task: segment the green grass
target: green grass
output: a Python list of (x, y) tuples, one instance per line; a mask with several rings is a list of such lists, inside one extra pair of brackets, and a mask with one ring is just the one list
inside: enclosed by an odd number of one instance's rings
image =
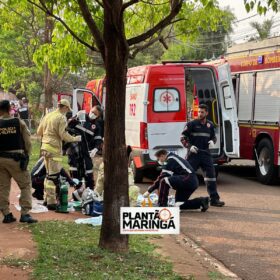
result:
[(209, 279), (212, 280), (228, 280), (228, 278), (223, 275), (219, 272), (215, 271), (211, 271), (213, 272), (209, 272), (208, 275)]
[(172, 264), (168, 262), (163, 261), (160, 256), (154, 253), (155, 246), (150, 244), (146, 236), (132, 236), (130, 239), (130, 249), (129, 253), (123, 254), (115, 254), (98, 248), (100, 229), (85, 225), (77, 225), (71, 222), (66, 222), (51, 221), (47, 222), (41, 222), (31, 227), (38, 248), (39, 254), (38, 258), (33, 263), (33, 278), (37, 280), (50, 279), (65, 279), (69, 280), (74, 279), (84, 280), (99, 279), (123, 279), (127, 280), (148, 279), (171, 279), (175, 280), (184, 279), (172, 273)]

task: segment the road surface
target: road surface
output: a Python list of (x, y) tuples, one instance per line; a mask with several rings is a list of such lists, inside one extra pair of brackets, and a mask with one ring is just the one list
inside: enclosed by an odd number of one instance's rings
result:
[[(220, 208), (211, 207), (208, 212), (204, 213), (196, 211), (190, 211), (181, 213), (181, 232), (191, 238), (203, 247), (208, 252), (241, 278), (248, 280), (280, 280), (280, 185), (270, 186), (265, 186), (256, 181), (254, 167), (240, 166), (228, 166), (222, 167), (218, 180), (218, 189), (222, 200), (226, 201), (226, 207)], [(202, 183), (195, 196), (206, 196), (206, 189)]]

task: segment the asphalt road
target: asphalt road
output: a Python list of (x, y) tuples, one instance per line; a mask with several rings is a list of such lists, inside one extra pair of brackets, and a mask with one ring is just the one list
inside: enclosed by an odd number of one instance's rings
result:
[[(273, 186), (265, 186), (256, 181), (254, 167), (246, 166), (226, 166), (221, 169), (218, 180), (218, 189), (222, 200), (226, 201), (226, 206), (222, 208), (210, 207), (206, 213), (195, 211), (181, 212), (181, 232), (191, 238), (203, 247), (208, 252), (241, 278), (251, 280), (280, 280), (280, 184)], [(206, 195), (206, 188), (202, 183), (200, 187), (192, 197)]]

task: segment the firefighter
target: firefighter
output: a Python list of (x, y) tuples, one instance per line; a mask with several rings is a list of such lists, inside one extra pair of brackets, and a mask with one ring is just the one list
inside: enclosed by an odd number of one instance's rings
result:
[(49, 210), (56, 210), (57, 206), (60, 202), (55, 199), (59, 197), (60, 185), (59, 177), (61, 169), (62, 153), (62, 141), (69, 142), (81, 142), (81, 136), (71, 136), (66, 130), (67, 124), (66, 117), (66, 113), (71, 110), (69, 101), (65, 99), (61, 99), (58, 104), (58, 108), (54, 111), (47, 114), (43, 119), (38, 127), (37, 134), (42, 137), (42, 142), (41, 151), (44, 158), (45, 165), (47, 174), (44, 184), (45, 196), (45, 204)]
[(10, 192), (11, 178), (15, 180), (21, 191), (19, 202), (21, 207), (21, 213), (20, 222), (33, 223), (38, 222), (28, 214), (32, 207), (31, 186), (31, 182), (29, 173), (27, 169), (28, 161), (28, 156), (31, 151), (30, 133), (24, 121), (17, 118), (10, 117), (10, 104), (8, 100), (2, 100), (0, 103), (0, 176), (0, 211), (3, 213), (4, 217), (3, 223), (8, 223), (15, 222), (16, 219), (10, 211), (9, 206), (9, 196)]
[(148, 191), (143, 194), (144, 197), (148, 197), (154, 190), (159, 189), (159, 196), (158, 205), (162, 207), (167, 206), (169, 192), (170, 188), (174, 189), (176, 191), (175, 198), (175, 206), (179, 206), (181, 210), (192, 209), (201, 209), (202, 213), (208, 210), (209, 204), (209, 197), (202, 197), (191, 199), (189, 199), (192, 194), (198, 187), (198, 180), (196, 175), (193, 170), (188, 161), (172, 153), (169, 153), (165, 150), (158, 150), (155, 154), (159, 164), (164, 166), (161, 173), (153, 185), (149, 187)]
[(69, 119), (68, 126), (69, 131), (72, 133), (81, 135), (82, 142), (78, 144), (76, 143), (72, 144), (71, 143), (67, 149), (68, 161), (70, 168), (69, 168), (72, 178), (76, 178), (81, 181), (84, 177), (87, 188), (93, 189), (94, 185), (93, 174), (93, 166), (92, 161), (90, 155), (90, 151), (94, 148), (92, 147), (94, 140), (94, 133), (95, 127), (93, 127), (90, 119), (88, 115), (84, 111), (80, 111), (73, 118)]
[[(46, 177), (46, 170), (44, 161), (44, 157), (41, 157), (36, 163), (31, 172), (31, 174), (32, 188), (36, 191), (31, 195), (39, 200), (43, 200), (44, 198), (44, 181)], [(76, 186), (75, 182), (74, 182), (64, 168), (62, 168), (60, 172), (60, 176), (64, 177), (71, 187), (72, 186)]]
[(221, 202), (217, 190), (215, 170), (209, 148), (212, 148), (216, 142), (215, 130), (212, 122), (207, 119), (208, 111), (208, 107), (204, 104), (200, 104), (198, 112), (198, 119), (188, 122), (182, 134), (181, 141), (184, 146), (188, 148), (188, 153), (187, 157), (188, 161), (196, 172), (200, 166), (204, 172), (204, 180), (207, 186), (207, 190), (209, 194), (210, 198), (210, 206), (222, 207), (226, 204), (222, 201)]

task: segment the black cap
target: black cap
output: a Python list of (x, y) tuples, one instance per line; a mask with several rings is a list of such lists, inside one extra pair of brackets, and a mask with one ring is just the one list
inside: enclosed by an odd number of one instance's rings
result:
[(5, 112), (7, 112), (8, 113), (10, 109), (10, 104), (9, 100), (1, 100), (0, 103), (0, 111)]

